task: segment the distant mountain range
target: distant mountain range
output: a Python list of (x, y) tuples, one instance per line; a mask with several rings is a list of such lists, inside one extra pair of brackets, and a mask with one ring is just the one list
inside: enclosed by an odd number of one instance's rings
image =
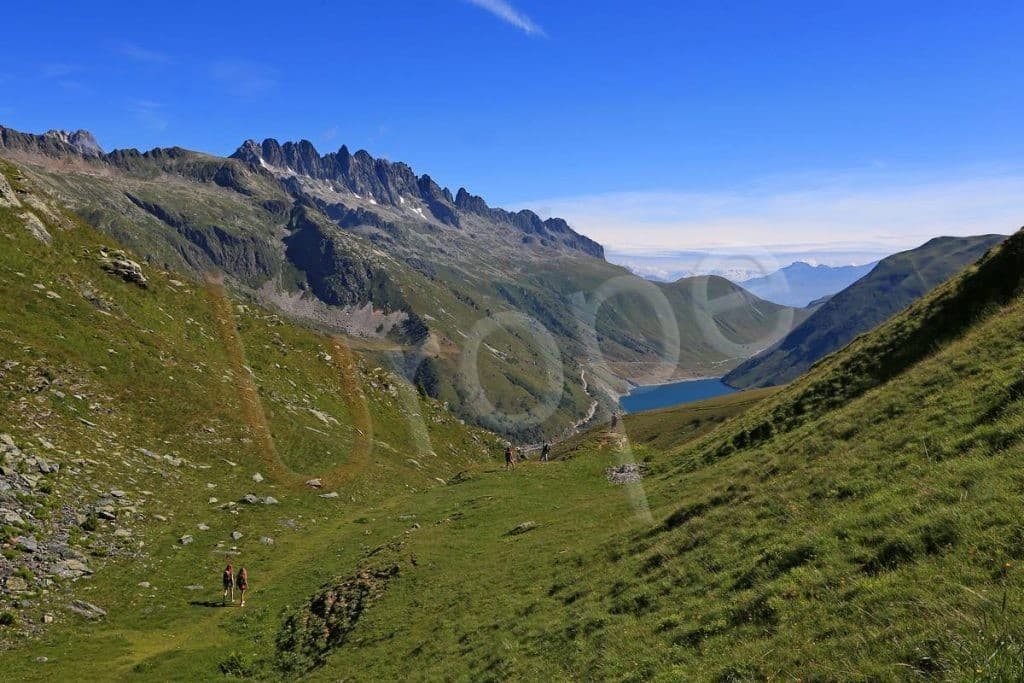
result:
[(768, 275), (738, 282), (742, 287), (761, 298), (785, 305), (800, 307), (808, 306), (813, 302), (841, 291), (871, 271), (877, 262), (860, 265), (839, 266), (813, 265), (800, 260)]
[(724, 377), (725, 383), (738, 388), (762, 387), (787, 383), (808, 370), (816, 361), (846, 346), (857, 336), (874, 328), (982, 256), (987, 250), (1007, 239), (1001, 235), (985, 235), (972, 237), (941, 237), (933, 239), (918, 248), (896, 254), (881, 260), (870, 273), (825, 302), (775, 346), (744, 362)]

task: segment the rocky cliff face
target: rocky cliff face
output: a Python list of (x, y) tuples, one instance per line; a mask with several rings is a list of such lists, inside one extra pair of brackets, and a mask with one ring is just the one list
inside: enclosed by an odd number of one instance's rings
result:
[(76, 155), (86, 157), (99, 157), (105, 153), (89, 131), (81, 130), (73, 132), (58, 130), (51, 130), (42, 135), (28, 134), (0, 126), (0, 146), (10, 149), (19, 151), (41, 153), (50, 156), (61, 156)]
[(449, 189), (442, 187), (428, 175), (417, 176), (407, 164), (374, 158), (363, 149), (352, 154), (345, 145), (337, 151), (322, 156), (308, 140), (280, 143), (272, 138), (259, 143), (247, 139), (231, 157), (284, 177), (301, 176), (326, 182), (332, 187), (384, 206), (400, 207), (409, 200), (418, 200), (426, 206), (432, 218), (447, 226), (461, 227), (464, 216), (471, 215), (522, 232), (526, 242), (535, 240), (546, 246), (559, 246), (600, 258), (604, 257), (603, 246), (576, 232), (562, 218), (543, 220), (530, 210), (514, 212), (489, 207), (484, 199), (462, 188), (453, 196)]

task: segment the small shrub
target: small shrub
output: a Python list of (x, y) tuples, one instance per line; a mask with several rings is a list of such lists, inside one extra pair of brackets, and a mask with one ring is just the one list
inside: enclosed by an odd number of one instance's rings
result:
[(9, 610), (4, 610), (6, 611), (0, 612), (0, 626), (7, 627), (14, 626), (17, 622), (17, 617), (15, 613)]
[(258, 668), (256, 664), (250, 656), (241, 654), (237, 652), (232, 652), (228, 657), (220, 662), (218, 666), (220, 670), (225, 676), (241, 678), (252, 678), (257, 674)]

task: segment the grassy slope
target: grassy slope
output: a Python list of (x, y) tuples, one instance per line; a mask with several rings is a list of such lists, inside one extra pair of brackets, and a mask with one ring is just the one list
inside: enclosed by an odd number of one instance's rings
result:
[[(753, 446), (718, 455), (718, 447), (795, 399), (813, 397), (798, 385), (771, 395), (701, 439), (677, 446), (674, 453), (637, 445), (627, 454), (598, 431), (564, 463), (536, 465), (489, 483), (481, 479), (423, 497), (428, 519), (463, 511), (457, 530), (444, 525), (416, 548), (434, 559), (412, 591), (391, 591), (369, 615), (360, 641), (340, 651), (322, 672), (324, 679), (344, 673), (365, 680), (412, 670), (421, 676), (646, 678), (719, 680), (800, 676), (813, 679), (901, 679), (928, 675), (971, 680), (1012, 680), (1022, 675), (1022, 644), (1024, 531), (1016, 512), (1024, 501), (1020, 463), (1024, 408), (1018, 387), (1024, 305), (1019, 296), (1020, 237), (985, 274), (999, 277), (1001, 267), (1016, 264), (1017, 286), (988, 287), (974, 269), (838, 357), (813, 380), (831, 382), (881, 345), (908, 341), (907, 329), (928, 331), (930, 321), (970, 299), (991, 301), (988, 316), (965, 329), (969, 317), (945, 321), (954, 332), (943, 348), (898, 374), (859, 388), (840, 408), (807, 405), (807, 417)], [(623, 459), (647, 459), (655, 470), (644, 486), (654, 523), (633, 514), (637, 492), (614, 487), (602, 478), (602, 468)], [(503, 531), (527, 517), (540, 527), (523, 536), (505, 537)]]
[[(223, 299), (220, 289), (147, 269), (150, 286), (145, 290), (104, 273), (95, 260), (99, 249), (110, 241), (80, 224), (63, 230), (43, 215), (53, 239), (52, 248), (28, 236), (15, 210), (0, 208), (0, 310), (4, 371), (0, 379), (0, 432), (9, 433), (24, 450), (43, 454), (63, 466), (36, 516), (44, 521), (55, 504), (82, 510), (115, 487), (127, 491), (116, 521), (73, 533), (97, 573), (90, 579), (33, 586), (25, 610), (4, 595), (0, 609), (15, 608), (18, 624), (0, 629), (0, 642), (14, 651), (4, 654), (3, 670), (10, 678), (68, 676), (99, 680), (126, 674), (139, 662), (182, 654), (170, 673), (179, 678), (206, 678), (217, 664), (178, 649), (191, 633), (198, 648), (233, 638), (235, 623), (277, 619), (265, 606), (245, 614), (212, 610), (201, 603), (214, 598), (217, 572), (231, 546), (237, 546), (236, 564), (247, 563), (254, 575), (254, 599), (265, 605), (299, 601), (320, 583), (323, 567), (360, 552), (384, 533), (377, 525), (358, 525), (359, 539), (343, 548), (335, 544), (336, 528), (355, 527), (352, 520), (371, 514), (375, 501), (435, 486), (459, 470), (497, 455), (499, 446), (490, 435), (465, 428), (434, 401), (423, 402), (394, 376), (345, 351), (344, 343), (281, 322), (279, 317), (253, 306)], [(65, 609), (72, 596), (102, 605), (110, 614), (102, 624), (89, 624)], [(41, 641), (26, 640), (21, 629), (46, 612), (56, 615)], [(110, 540), (115, 527), (131, 531), (107, 560), (93, 541)], [(281, 504), (220, 508), (248, 493), (277, 498)], [(323, 499), (301, 482), (318, 475), (339, 498)], [(178, 467), (146, 457), (140, 448), (185, 459)], [(0, 569), (20, 566), (19, 551), (7, 548)], [(11, 166), (1, 168), (16, 187), (30, 191)], [(30, 390), (42, 374), (53, 380), (47, 391)], [(54, 531), (44, 522), (34, 533), (42, 540)], [(182, 547), (175, 541), (184, 534), (193, 534), (196, 542)], [(53, 661), (42, 669), (32, 658), (47, 654)], [(39, 436), (53, 443), (56, 450), (44, 451)], [(262, 535), (276, 539), (271, 547), (259, 542)], [(238, 542), (229, 537), (234, 529), (245, 534)], [(257, 471), (267, 478), (260, 484), (251, 479)], [(109, 310), (102, 313), (82, 292)]]
[(775, 347), (744, 362), (726, 375), (725, 382), (739, 388), (784, 384), (807, 370), (816, 361), (848, 344), (858, 335), (871, 330), (979, 258), (989, 249), (1006, 238), (1000, 235), (984, 235), (964, 238), (943, 237), (936, 238), (915, 249), (899, 253), (882, 260), (870, 273), (831, 298), (791, 332)]

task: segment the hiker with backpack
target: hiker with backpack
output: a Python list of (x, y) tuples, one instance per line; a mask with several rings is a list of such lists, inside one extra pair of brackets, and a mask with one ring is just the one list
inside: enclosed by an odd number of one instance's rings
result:
[(515, 454), (512, 446), (510, 443), (506, 445), (505, 454), (505, 461), (507, 470), (514, 470), (516, 462)]
[(232, 566), (229, 562), (222, 573), (222, 582), (224, 590), (222, 600), (222, 604), (226, 605), (229, 594), (230, 593), (231, 604), (234, 604), (234, 571)]
[(542, 447), (541, 452), (541, 459), (545, 462), (549, 462), (550, 447), (549, 443), (545, 442)]

